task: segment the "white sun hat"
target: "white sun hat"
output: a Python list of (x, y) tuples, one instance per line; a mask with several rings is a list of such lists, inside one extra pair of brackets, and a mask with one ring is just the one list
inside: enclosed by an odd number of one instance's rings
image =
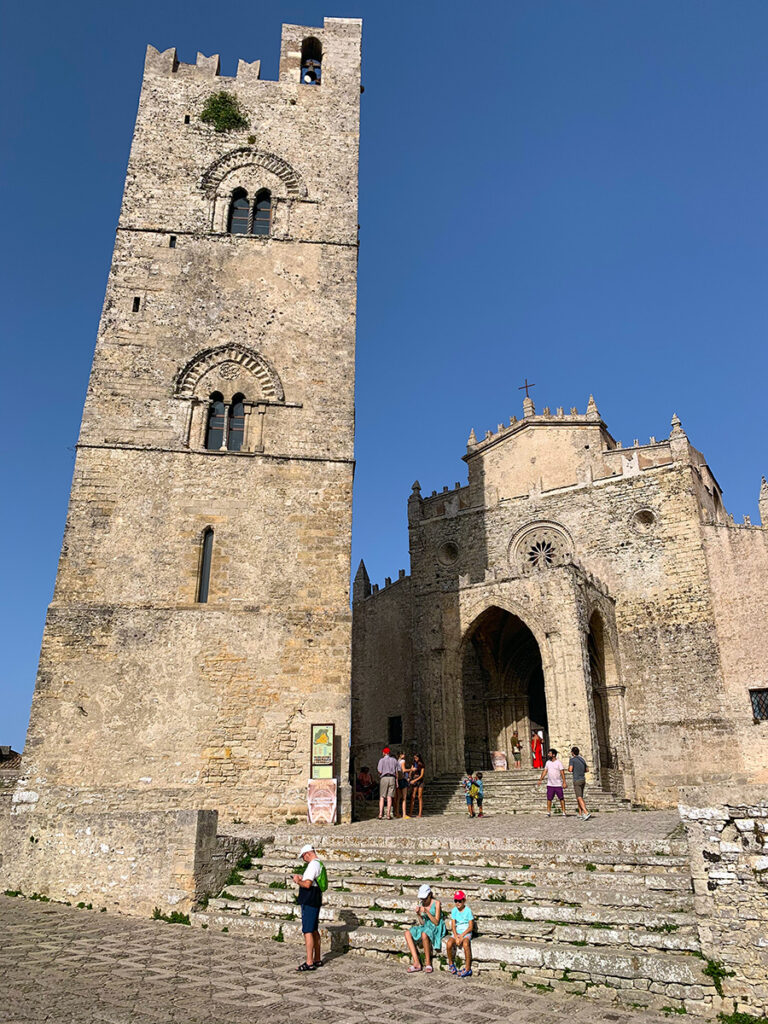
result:
[(419, 887), (418, 892), (418, 899), (424, 899), (429, 896), (432, 892), (431, 888), (428, 884), (424, 883)]

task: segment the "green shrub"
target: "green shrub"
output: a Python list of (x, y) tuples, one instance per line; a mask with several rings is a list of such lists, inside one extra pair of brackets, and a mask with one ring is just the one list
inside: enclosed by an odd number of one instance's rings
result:
[(236, 96), (226, 91), (220, 91), (210, 95), (200, 115), (200, 120), (213, 126), (217, 132), (222, 133), (232, 131), (242, 130), (248, 126), (248, 121), (241, 108)]
[[(187, 925), (191, 924), (190, 919), (188, 914), (183, 914), (178, 911), (172, 911), (169, 915), (163, 914), (160, 908), (156, 906), (153, 911), (152, 920), (161, 920), (170, 923)], [(106, 907), (101, 909), (105, 911)]]
[(747, 1013), (741, 1012), (735, 1012), (730, 1014), (719, 1013), (718, 1020), (723, 1024), (768, 1024), (768, 1017), (763, 1016), (757, 1017)]

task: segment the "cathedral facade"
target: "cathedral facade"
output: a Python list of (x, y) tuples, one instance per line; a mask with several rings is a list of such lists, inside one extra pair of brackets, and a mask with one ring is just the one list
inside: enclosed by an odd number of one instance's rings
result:
[[(417, 481), (408, 502), (411, 573), (373, 588), (362, 562), (354, 582), (353, 671), (353, 731), (355, 764), (373, 761), (383, 739), (422, 752), (432, 776), (490, 767), (494, 750), (512, 762), (513, 737), (520, 737), (529, 766), (531, 731), (543, 731), (547, 743), (565, 753), (575, 744), (586, 754), (596, 782), (620, 796), (652, 806), (675, 804), (680, 786), (709, 782), (768, 781), (768, 662), (759, 640), (768, 630), (768, 526), (735, 523), (726, 512), (715, 476), (674, 415), (669, 437), (627, 447), (613, 439), (591, 396), (585, 412), (544, 409), (537, 415), (532, 398), (525, 397), (522, 415), (479, 439), (471, 432), (465, 456), (469, 483), (424, 496)], [(761, 518), (768, 525), (768, 486), (763, 479), (760, 496)]]

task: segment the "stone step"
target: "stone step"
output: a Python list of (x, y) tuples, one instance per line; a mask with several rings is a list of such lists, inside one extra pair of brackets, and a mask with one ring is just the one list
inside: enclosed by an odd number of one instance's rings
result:
[[(550, 887), (537, 892), (536, 887), (486, 886), (478, 883), (462, 882), (462, 888), (466, 893), (471, 904), (487, 903), (499, 906), (519, 904), (531, 905), (574, 904), (635, 909), (662, 914), (691, 912), (693, 894), (640, 888), (633, 891), (622, 888), (583, 888), (577, 891), (567, 887), (558, 891)], [(354, 881), (345, 879), (344, 892), (333, 883), (326, 894), (328, 901), (347, 903), (351, 906), (371, 905), (375, 902), (401, 898), (405, 904), (413, 904), (417, 898), (418, 884), (392, 880), (388, 885), (384, 879), (359, 879)], [(294, 888), (271, 888), (266, 881), (253, 881), (242, 885), (230, 885), (223, 891), (237, 899), (272, 900), (276, 902), (291, 902), (295, 894)], [(435, 890), (439, 897), (442, 893), (436, 886)], [(572, 896), (578, 896), (579, 900), (574, 901)]]
[[(710, 979), (703, 973), (704, 963), (696, 956), (667, 952), (649, 952), (626, 946), (593, 948), (569, 946), (565, 943), (543, 943), (479, 935), (472, 943), (473, 957), (477, 963), (504, 963), (508, 969), (547, 969), (561, 975), (565, 972), (583, 974), (600, 983), (622, 987), (622, 981), (647, 983), (646, 988), (655, 986), (659, 993), (677, 999), (689, 999), (698, 1003), (707, 996), (711, 999), (716, 993)], [(406, 949), (403, 931), (381, 927), (351, 928), (348, 933), (349, 948), (385, 953), (401, 953)]]
[[(532, 942), (558, 942), (586, 946), (631, 947), (644, 950), (699, 951), (699, 942), (690, 925), (672, 933), (658, 932), (636, 927), (631, 929), (602, 925), (596, 927), (562, 924), (552, 921), (505, 920), (500, 918), (489, 918), (484, 915), (478, 919), (479, 936), (484, 937), (517, 939), (524, 938)], [(342, 909), (326, 904), (321, 908), (320, 919), (324, 926), (332, 924), (344, 924), (348, 927), (389, 928), (402, 932), (413, 923), (412, 912), (399, 914), (383, 907), (353, 909), (347, 905)], [(209, 902), (207, 912), (239, 918), (244, 916), (264, 921), (294, 923), (300, 921), (300, 909), (296, 904), (256, 902), (216, 899)]]
[[(623, 885), (672, 890), (691, 890), (691, 884), (687, 865), (661, 866), (621, 865), (593, 866), (587, 869), (588, 861), (573, 865), (533, 864), (510, 866), (506, 865), (450, 863), (444, 864), (412, 862), (388, 863), (380, 861), (345, 861), (322, 857), (329, 879), (358, 878), (394, 878), (402, 881), (423, 880), (444, 886), (446, 879), (452, 882), (485, 881), (490, 878), (500, 878), (507, 882), (521, 884), (532, 882), (538, 885), (561, 884), (567, 879), (569, 885), (596, 884), (616, 884), (618, 878)], [(241, 871), (242, 879), (253, 880), (263, 878), (269, 881), (283, 879), (293, 874), (301, 865), (287, 864), (279, 856), (262, 859), (255, 867)]]

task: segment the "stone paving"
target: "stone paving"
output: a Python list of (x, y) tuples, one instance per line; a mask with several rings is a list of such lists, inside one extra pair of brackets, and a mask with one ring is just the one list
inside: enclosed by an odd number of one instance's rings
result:
[(304, 822), (293, 825), (261, 825), (235, 824), (220, 820), (219, 831), (235, 836), (279, 835), (284, 838), (295, 833), (297, 839), (309, 836), (328, 835), (340, 841), (346, 838), (369, 839), (377, 836), (403, 838), (434, 839), (436, 846), (443, 840), (459, 841), (466, 838), (563, 840), (570, 839), (596, 839), (602, 841), (652, 841), (656, 838), (682, 837), (682, 827), (677, 810), (618, 812), (607, 814), (597, 813), (586, 823), (574, 815), (546, 817), (545, 797), (542, 792), (542, 814), (496, 814), (490, 809), (482, 819), (472, 819), (466, 814), (431, 815), (418, 819), (368, 820), (328, 827), (320, 826), (311, 827)]
[(447, 1017), (465, 1024), (489, 1024), (503, 1020), (509, 1024), (535, 1024), (560, 1017), (572, 1024), (659, 1024), (668, 1019), (664, 1014), (623, 1009), (586, 997), (548, 995), (511, 985), (496, 974), (486, 973), (462, 982), (443, 972), (406, 976), (405, 965), (348, 955), (337, 956), (311, 975), (294, 972), (302, 954), (297, 944), (252, 941), (231, 935), (0, 895), (0, 1021), (9, 1024), (316, 1024), (430, 1024)]

